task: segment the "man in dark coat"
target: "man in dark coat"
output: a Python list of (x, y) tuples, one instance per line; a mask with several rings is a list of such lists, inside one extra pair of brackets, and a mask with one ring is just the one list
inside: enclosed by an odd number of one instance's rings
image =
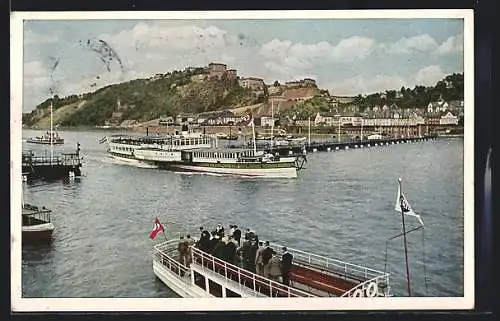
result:
[(232, 234), (233, 239), (237, 241), (239, 247), (241, 243), (240, 244), (241, 235), (241, 231), (235, 224), (235, 230), (233, 232), (233, 236)]
[(287, 286), (289, 286), (289, 273), (291, 269), (292, 265), (293, 256), (291, 253), (287, 252), (287, 248), (283, 246), (282, 251), (283, 249), (282, 260), (282, 276), (283, 284)]
[(273, 250), (269, 245), (269, 241), (266, 241), (264, 248), (262, 251), (262, 266), (265, 267), (269, 262), (269, 261), (273, 255)]

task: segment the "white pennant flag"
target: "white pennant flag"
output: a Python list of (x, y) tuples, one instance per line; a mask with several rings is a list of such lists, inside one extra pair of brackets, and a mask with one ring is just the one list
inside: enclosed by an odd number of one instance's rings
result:
[(396, 202), (395, 207), (394, 209), (399, 212), (403, 211), (404, 214), (407, 215), (413, 216), (417, 218), (422, 226), (424, 225), (422, 220), (421, 219), (420, 215), (416, 214), (411, 207), (409, 203), (403, 193), (401, 193), (401, 187), (398, 183), (398, 190)]

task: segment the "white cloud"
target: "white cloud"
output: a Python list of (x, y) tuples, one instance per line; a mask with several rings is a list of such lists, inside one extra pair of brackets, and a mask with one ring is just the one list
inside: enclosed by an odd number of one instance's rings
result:
[(325, 88), (335, 95), (349, 95), (368, 94), (390, 90), (398, 90), (403, 86), (408, 88), (412, 88), (416, 85), (430, 86), (434, 86), (438, 81), (443, 79), (446, 75), (442, 70), (440, 66), (434, 65), (430, 65), (418, 70), (413, 76), (405, 77), (398, 75), (391, 75), (379, 74), (373, 77), (369, 77), (360, 75), (343, 79), (336, 80), (327, 84)]
[(430, 65), (419, 70), (415, 75), (415, 80), (416, 84), (422, 85), (425, 86), (433, 86), (437, 83), (436, 82), (442, 79), (446, 76), (438, 65)]
[(32, 61), (24, 63), (23, 68), (24, 77), (35, 77), (39, 76), (46, 75), (48, 74), (48, 70), (44, 67), (41, 61)]
[(302, 75), (312, 73), (310, 71), (321, 67), (325, 64), (335, 62), (340, 62), (345, 63), (367, 58), (375, 48), (376, 40), (369, 38), (355, 36), (350, 38), (342, 39), (336, 46), (332, 46), (328, 41), (323, 41), (311, 44), (293, 43), (289, 40), (284, 40), (274, 39), (262, 45), (259, 53), (268, 59), (264, 64), (267, 69), (275, 73), (274, 78), (283, 80), (298, 79)]
[(23, 36), (23, 40), (25, 45), (42, 44), (49, 44), (57, 42), (59, 40), (57, 36), (50, 34), (39, 34), (34, 32), (29, 29), (25, 29), (24, 32)]
[(227, 64), (229, 64), (235, 62), (236, 58), (233, 56), (223, 53), (222, 53), (220, 57), (221, 57), (220, 60), (221, 61)]
[(266, 43), (261, 47), (260, 54), (267, 58), (276, 59), (282, 59), (286, 58), (307, 60), (326, 59), (341, 62), (349, 62), (358, 59), (363, 59), (370, 55), (375, 48), (376, 41), (370, 38), (355, 36), (349, 38), (343, 39), (335, 46), (326, 41), (323, 41), (311, 44), (296, 43), (294, 44), (289, 40), (283, 40), (275, 39)]
[(461, 34), (456, 36), (452, 36), (448, 38), (437, 48), (436, 47), (435, 53), (439, 55), (443, 55), (453, 53), (461, 53), (464, 51), (464, 47), (463, 34)]
[(274, 39), (262, 45), (262, 46), (260, 50), (260, 54), (267, 58), (271, 58), (284, 57), (287, 55), (288, 51), (292, 44), (289, 40), (282, 41), (278, 39)]
[(409, 38), (404, 37), (394, 43), (386, 43), (380, 44), (380, 48), (384, 51), (390, 54), (409, 54), (416, 51), (425, 52), (431, 51), (437, 48), (438, 46), (437, 42), (432, 37), (427, 34), (416, 36)]
[(112, 35), (108, 34), (103, 34), (98, 37), (104, 40), (115, 47), (118, 52), (127, 52), (131, 49), (142, 52), (153, 50), (158, 52), (175, 50), (178, 51), (189, 51), (196, 50), (202, 52), (215, 48), (225, 47), (226, 31), (214, 26), (209, 26), (205, 28), (192, 25), (188, 25), (169, 27), (153, 24), (148, 24), (143, 22), (139, 22), (131, 29), (122, 31), (117, 34)]
[(333, 57), (338, 61), (346, 62), (350, 62), (359, 59), (364, 59), (370, 55), (374, 50), (376, 41), (370, 38), (354, 36), (346, 39), (342, 39), (337, 46), (333, 47)]

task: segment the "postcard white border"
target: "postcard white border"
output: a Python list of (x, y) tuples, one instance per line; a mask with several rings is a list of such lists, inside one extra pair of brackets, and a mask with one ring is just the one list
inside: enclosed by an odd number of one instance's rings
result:
[[(155, 12), (11, 12), (11, 36), (10, 40), (11, 56), (11, 151), (11, 272), (11, 309), (16, 312), (59, 311), (202, 311), (299, 310), (429, 310), (470, 309), (474, 308), (474, 118), (474, 68), (473, 9), (447, 9), (445, 10), (380, 10), (298, 11), (223, 11)], [(465, 107), (464, 140), (464, 297), (428, 298), (321, 298), (291, 299), (253, 298), (203, 299), (167, 298), (155, 299), (133, 298), (105, 299), (90, 299), (86, 298), (70, 299), (65, 298), (45, 299), (21, 298), (21, 224), (20, 215), (16, 214), (21, 212), (21, 164), (22, 110), (23, 20), (67, 20), (130, 19), (268, 19), (330, 19), (333, 18), (399, 18), (464, 18), (464, 72), (465, 86), (464, 101)]]

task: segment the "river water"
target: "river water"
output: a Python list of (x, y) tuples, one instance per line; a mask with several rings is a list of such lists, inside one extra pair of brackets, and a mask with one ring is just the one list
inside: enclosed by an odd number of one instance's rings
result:
[[(388, 242), (386, 255), (386, 240), (401, 232), (401, 215), (394, 209), (397, 193), (397, 177), (403, 177), (403, 191), (414, 210), (421, 215), (425, 225), (425, 232), (417, 231), (408, 235), (408, 248), (413, 296), (463, 296), (464, 236), (463, 138), (456, 138), (343, 151), (321, 152), (308, 155), (308, 163), (297, 179), (267, 180), (178, 173), (116, 164), (107, 158), (104, 145), (97, 141), (108, 133), (66, 131), (59, 134), (66, 139), (64, 146), (55, 146), (55, 153), (74, 150), (79, 141), (84, 159), (83, 176), (69, 181), (23, 183), (24, 201), (53, 209), (52, 220), (55, 226), (54, 241), (50, 246), (25, 247), (22, 251), (22, 296), (49, 298), (65, 297), (86, 298), (137, 297), (144, 298), (177, 297), (174, 293), (153, 275), (151, 254), (153, 244), (163, 240), (162, 234), (155, 241), (148, 238), (156, 215), (165, 224), (167, 237), (178, 237), (179, 233), (197, 232), (200, 225), (212, 229), (219, 223), (253, 228), (263, 239), (311, 252), (389, 272), (392, 291), (395, 296), (406, 296), (406, 286), (403, 243), (401, 238)], [(28, 148), (39, 154), (50, 153), (49, 147), (23, 143), (23, 149)], [(418, 223), (409, 216), (406, 220), (408, 230)], [(41, 134), (35, 131), (24, 130), (23, 138)]]

